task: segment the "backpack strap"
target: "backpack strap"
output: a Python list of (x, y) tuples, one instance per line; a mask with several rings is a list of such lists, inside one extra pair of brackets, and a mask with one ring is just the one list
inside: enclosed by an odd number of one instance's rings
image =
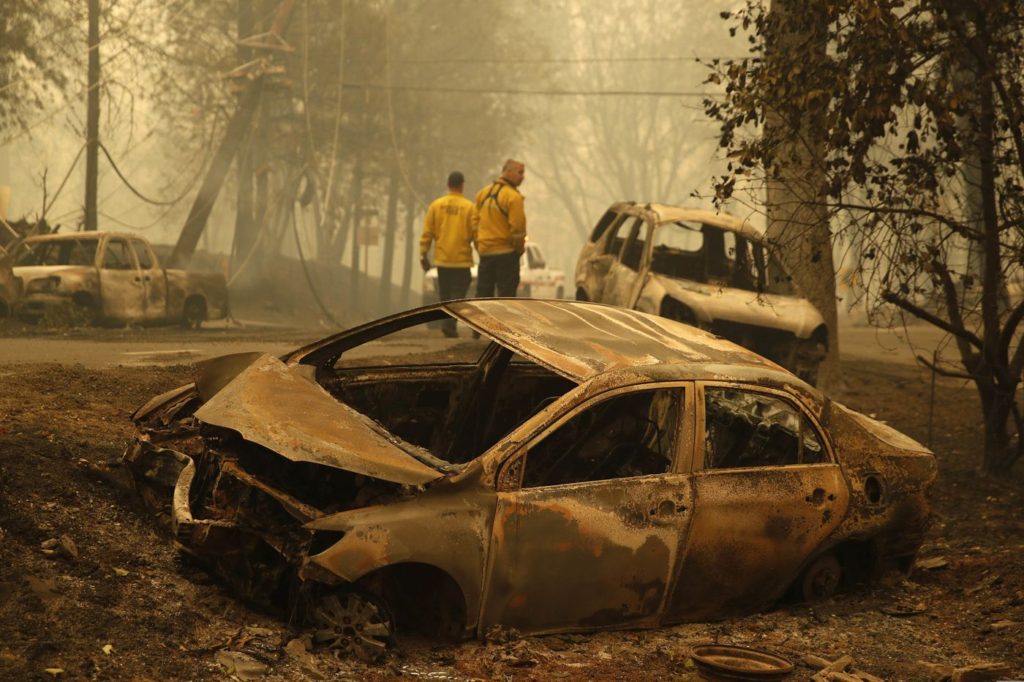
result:
[(483, 197), (477, 206), (478, 212), (487, 202), (492, 202), (504, 216), (507, 220), (509, 216), (508, 209), (500, 204), (498, 200), (503, 184), (498, 181), (496, 181), (489, 187), (487, 195)]

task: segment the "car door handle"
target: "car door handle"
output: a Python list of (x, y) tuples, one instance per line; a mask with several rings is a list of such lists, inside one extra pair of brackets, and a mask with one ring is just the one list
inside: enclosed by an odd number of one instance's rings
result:
[(685, 505), (676, 502), (670, 499), (666, 499), (659, 502), (656, 506), (649, 509), (649, 517), (664, 517), (676, 514), (684, 513), (688, 509)]
[(815, 488), (813, 492), (805, 498), (805, 501), (814, 506), (820, 506), (827, 501), (833, 501), (836, 499), (834, 494), (826, 494), (826, 491), (822, 488)]

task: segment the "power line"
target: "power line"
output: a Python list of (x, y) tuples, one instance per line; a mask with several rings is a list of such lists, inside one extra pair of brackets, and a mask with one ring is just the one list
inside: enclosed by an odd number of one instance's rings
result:
[[(724, 61), (757, 58), (756, 55), (729, 56), (692, 55), (694, 56), (664, 56), (630, 57), (528, 58), (456, 58), (410, 59), (394, 60), (394, 64), (459, 64), (464, 63), (521, 65), (526, 64), (576, 64), (599, 63), (656, 63), (717, 60)], [(352, 63), (368, 63), (368, 60), (352, 61)]]
[(547, 90), (516, 88), (462, 88), (439, 86), (396, 85), (345, 83), (342, 87), (358, 90), (392, 90), (465, 94), (497, 94), (520, 95), (559, 96), (640, 96), (663, 97), (724, 97), (721, 93), (694, 91), (617, 90), (585, 90), (551, 89)]

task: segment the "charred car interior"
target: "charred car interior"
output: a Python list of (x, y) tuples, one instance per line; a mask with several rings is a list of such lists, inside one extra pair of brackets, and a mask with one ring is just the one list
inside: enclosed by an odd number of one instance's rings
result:
[[(376, 658), (403, 632), (458, 637), (482, 636), (493, 626), (515, 627), (526, 634), (645, 626), (755, 612), (794, 590), (803, 598), (826, 597), (844, 585), (875, 577), (888, 566), (908, 567), (927, 525), (926, 491), (935, 475), (933, 455), (909, 438), (842, 408), (774, 364), (722, 339), (663, 318), (597, 304), (523, 299), (485, 299), (433, 305), (356, 328), (276, 358), (256, 353), (222, 357), (199, 368), (195, 383), (156, 397), (135, 413), (139, 436), (124, 456), (146, 503), (165, 515), (180, 548), (206, 563), (241, 594), (312, 630), (317, 643), (366, 658)], [(448, 315), (480, 332), (480, 339), (438, 339), (417, 330)]]

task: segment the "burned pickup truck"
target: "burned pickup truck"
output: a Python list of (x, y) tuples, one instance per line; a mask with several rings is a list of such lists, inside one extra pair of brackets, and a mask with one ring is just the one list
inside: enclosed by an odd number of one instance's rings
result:
[(190, 327), (199, 327), (204, 320), (225, 318), (228, 310), (226, 281), (222, 274), (161, 268), (150, 244), (139, 236), (106, 232), (82, 232), (28, 237), (12, 249), (13, 273), (23, 282), (23, 293), (15, 308), (15, 315), (25, 319), (36, 320), (55, 314), (69, 316), (71, 320), (84, 323), (114, 322), (177, 323)]
[[(154, 398), (134, 414), (139, 434), (124, 456), (144, 499), (168, 517), (178, 546), (207, 563), (244, 595), (310, 625), (319, 643), (370, 658), (378, 656), (397, 633), (417, 631), (460, 637), (483, 636), (496, 625), (531, 633), (642, 627), (752, 613), (789, 594), (812, 601), (891, 569), (909, 570), (928, 524), (927, 494), (937, 470), (930, 451), (891, 428), (843, 407), (770, 361), (703, 331), (665, 318), (594, 303), (522, 299), (476, 299), (429, 306), (363, 325), (278, 357), (256, 353), (221, 357), (200, 368), (195, 382)], [(453, 318), (480, 333), (477, 339), (437, 339), (423, 327)]]
[(577, 300), (602, 302), (657, 314), (705, 329), (740, 344), (780, 364), (814, 385), (819, 364), (824, 359), (830, 341), (822, 314), (795, 290), (789, 277), (762, 232), (749, 223), (725, 213), (663, 205), (626, 202), (613, 204), (598, 222), (578, 258), (575, 275)]

